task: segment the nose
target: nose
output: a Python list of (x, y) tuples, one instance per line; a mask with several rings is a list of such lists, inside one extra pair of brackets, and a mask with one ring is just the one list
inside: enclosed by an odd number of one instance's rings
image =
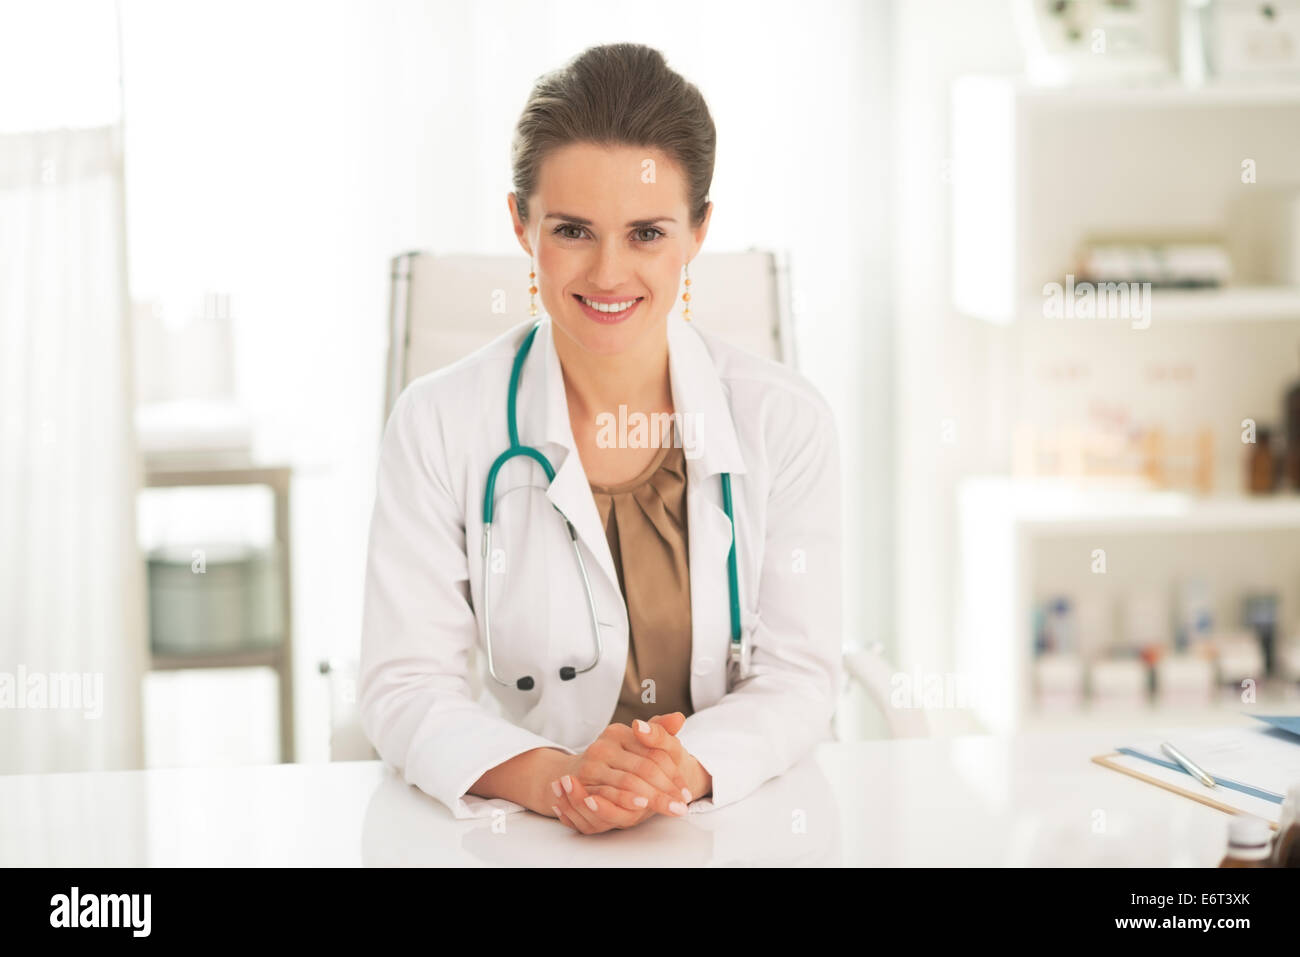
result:
[(602, 290), (616, 290), (623, 287), (628, 274), (627, 259), (628, 252), (622, 248), (619, 239), (606, 238), (602, 240), (597, 247), (596, 257), (588, 276), (588, 280), (594, 288)]

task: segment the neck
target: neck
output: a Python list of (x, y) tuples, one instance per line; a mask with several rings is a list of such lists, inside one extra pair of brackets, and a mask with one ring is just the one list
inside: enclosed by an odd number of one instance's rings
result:
[(619, 405), (626, 405), (629, 412), (672, 411), (671, 384), (666, 336), (648, 336), (636, 347), (616, 355), (598, 355), (585, 351), (559, 330), (553, 340), (562, 368), (571, 422), (587, 422), (595, 429), (596, 416), (603, 412), (617, 414)]

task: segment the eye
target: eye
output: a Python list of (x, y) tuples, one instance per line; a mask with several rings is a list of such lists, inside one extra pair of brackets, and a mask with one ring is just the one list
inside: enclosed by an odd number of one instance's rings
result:
[[(654, 226), (637, 228), (633, 234), (637, 242), (648, 245), (656, 242), (667, 234), (662, 230)], [(570, 223), (564, 223), (559, 225), (553, 230), (553, 234), (563, 239), (574, 240), (582, 239), (585, 227)]]

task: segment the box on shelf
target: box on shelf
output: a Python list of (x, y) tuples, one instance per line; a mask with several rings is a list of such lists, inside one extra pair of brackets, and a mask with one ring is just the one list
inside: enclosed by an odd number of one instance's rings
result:
[(1175, 654), (1163, 657), (1155, 666), (1155, 683), (1157, 703), (1163, 706), (1194, 706), (1209, 705), (1213, 698), (1215, 671), (1211, 658), (1201, 654)]
[(1086, 661), (1101, 657), (1114, 645), (1114, 609), (1111, 600), (1107, 597), (1099, 595), (1086, 595), (1075, 600), (1076, 625), (1079, 655)]
[(148, 572), (151, 648), (156, 655), (196, 655), (229, 653), (245, 649), (273, 647), (280, 643), (282, 615), (279, 550), (226, 544), (186, 546), (166, 546), (152, 550), (148, 557)]
[(1148, 702), (1149, 666), (1139, 658), (1113, 658), (1094, 661), (1089, 668), (1089, 689), (1092, 702), (1097, 707), (1138, 707)]
[(1222, 683), (1235, 684), (1247, 679), (1258, 681), (1263, 680), (1265, 664), (1264, 656), (1256, 634), (1250, 628), (1239, 628), (1231, 630), (1216, 632), (1211, 639), (1217, 658), (1218, 681)]

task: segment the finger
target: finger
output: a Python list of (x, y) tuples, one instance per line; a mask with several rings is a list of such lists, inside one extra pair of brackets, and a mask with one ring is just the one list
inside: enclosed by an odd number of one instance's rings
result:
[(611, 825), (597, 816), (584, 802), (586, 795), (585, 791), (578, 792), (583, 787), (574, 775), (566, 775), (561, 778), (561, 783), (565, 791), (561, 806), (565, 813), (580, 823), (584, 833), (595, 833), (608, 829)]
[[(664, 751), (645, 747), (637, 743), (629, 725), (611, 725), (588, 750), (587, 756), (594, 766), (590, 773), (579, 773), (586, 784), (609, 784), (638, 794), (652, 800), (659, 794), (668, 802), (683, 800), (684, 776), (679, 782), (674, 778), (681, 777), (680, 770)], [(608, 771), (601, 764), (617, 770)]]
[(683, 712), (674, 712), (664, 715), (655, 715), (650, 719), (650, 723), (660, 725), (671, 734), (675, 736), (680, 731), (686, 720)]
[(630, 809), (634, 815), (632, 824), (626, 826), (634, 826), (658, 813), (651, 806), (629, 806), (630, 800), (634, 797), (631, 793), (606, 785), (588, 786), (588, 793), (604, 798), (626, 809)]
[(603, 758), (612, 770), (591, 783), (604, 783), (636, 794), (647, 799), (657, 812), (672, 816), (681, 813), (672, 804), (685, 804), (690, 800), (684, 777), (670, 757), (662, 750), (645, 748), (630, 740)]
[(603, 828), (586, 813), (586, 809), (574, 803), (569, 792), (565, 788), (572, 788), (573, 780), (571, 776), (565, 776), (551, 783), (553, 791), (558, 790), (559, 796), (556, 800), (556, 806), (563, 814), (575, 829), (584, 834), (595, 833)]
[(681, 800), (689, 803), (693, 797), (688, 789), (681, 763), (686, 753), (682, 752), (683, 757), (676, 759), (663, 749), (651, 748), (643, 748), (639, 745), (632, 745), (628, 750), (654, 761), (672, 782), (671, 795), (675, 801), (680, 795)]
[[(636, 791), (607, 784), (586, 785), (587, 794), (600, 798), (634, 815), (641, 815), (658, 812), (658, 807), (667, 807), (667, 803), (662, 803), (652, 807), (653, 798), (645, 794), (641, 794)], [(667, 796), (660, 793), (659, 797), (667, 801)], [(643, 785), (652, 795), (654, 790)]]
[(661, 749), (669, 753), (675, 761), (679, 761), (683, 750), (681, 742), (660, 723), (650, 723), (636, 718), (631, 724), (634, 732), (634, 739), (644, 747)]
[(651, 758), (668, 774), (674, 784), (674, 790), (682, 795), (683, 800), (688, 802), (694, 797), (690, 794), (681, 766), (686, 756), (686, 752), (678, 739), (667, 731), (663, 725), (647, 723), (638, 719), (631, 723), (636, 741), (641, 747), (649, 749)]
[(624, 789), (608, 784), (590, 784), (585, 786), (588, 794), (594, 797), (600, 797), (612, 804), (630, 812), (640, 814), (648, 808), (650, 802), (648, 797), (640, 795), (633, 791)]
[(664, 772), (651, 757), (644, 757), (625, 751), (614, 761), (617, 766), (606, 781), (609, 785), (631, 796), (632, 805), (639, 811), (647, 808), (666, 816), (684, 816), (688, 811), (685, 795), (690, 793), (682, 786), (670, 785), (667, 789), (657, 786), (651, 787), (646, 777), (666, 778)]
[(638, 813), (623, 808), (603, 797), (590, 793), (580, 779), (572, 778), (573, 789), (569, 794), (570, 803), (576, 807), (580, 807), (588, 814), (589, 818), (612, 827), (626, 827), (634, 823)]
[(588, 823), (573, 810), (562, 789), (560, 797), (556, 799), (553, 809), (564, 823), (579, 833), (588, 833), (589, 828)]
[(654, 801), (636, 793), (609, 785), (597, 785), (587, 787), (588, 793), (620, 807), (632, 815), (632, 822), (621, 826), (631, 826), (655, 814), (673, 817), (682, 816), (672, 811), (670, 806), (673, 802), (668, 801), (666, 796), (660, 795), (660, 800)]
[(553, 805), (551, 809), (555, 817), (563, 824), (567, 827), (575, 831), (579, 830), (576, 826), (564, 813), (558, 806)]

